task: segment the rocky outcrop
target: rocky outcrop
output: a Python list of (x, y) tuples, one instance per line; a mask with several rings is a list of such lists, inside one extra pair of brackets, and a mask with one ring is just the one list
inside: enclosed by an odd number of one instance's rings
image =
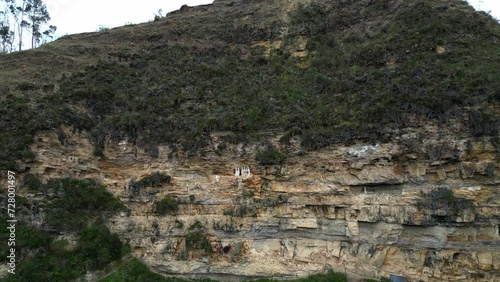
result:
[[(295, 139), (288, 148), (279, 145), (279, 133), (268, 133), (269, 140), (289, 154), (286, 165), (261, 167), (253, 158), (264, 144), (226, 144), (223, 152), (215, 149), (222, 143), (221, 134), (213, 136), (213, 145), (195, 158), (183, 157), (182, 152), (173, 155), (167, 146), (159, 147), (159, 158), (153, 159), (139, 148), (125, 141), (105, 144), (105, 158), (92, 157), (92, 146), (84, 136), (67, 131), (65, 144), (61, 145), (53, 132), (40, 134), (31, 148), (36, 154), (36, 161), (25, 164), (31, 172), (46, 178), (67, 176), (98, 179), (125, 203), (131, 211), (109, 219), (109, 228), (132, 245), (133, 254), (159, 273), (189, 277), (204, 276), (233, 281), (245, 277), (273, 276), (278, 277), (297, 277), (320, 271), (327, 267), (358, 277), (378, 277), (393, 274), (424, 281), (498, 281), (500, 268), (499, 205), (499, 152), (490, 137), (478, 138), (450, 134), (445, 138), (436, 137), (437, 127), (429, 126), (420, 134), (402, 133), (390, 143), (341, 145), (333, 146), (318, 151), (303, 153)], [(129, 184), (157, 171), (170, 175), (173, 181), (160, 187), (145, 187), (132, 191)], [(176, 198), (178, 210), (165, 215), (155, 213), (155, 203), (168, 196)], [(451, 199), (429, 193), (437, 189), (453, 191)], [(248, 167), (251, 172), (235, 176), (235, 168)], [(204, 237), (212, 247), (203, 247)]]

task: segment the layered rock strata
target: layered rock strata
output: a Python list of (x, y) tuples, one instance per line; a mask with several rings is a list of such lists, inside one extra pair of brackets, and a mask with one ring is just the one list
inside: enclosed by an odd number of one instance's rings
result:
[[(92, 157), (92, 145), (85, 139), (68, 131), (65, 144), (61, 145), (54, 133), (40, 134), (31, 148), (36, 154), (36, 161), (25, 164), (30, 171), (45, 178), (64, 177), (93, 178), (104, 184), (131, 210), (109, 219), (109, 227), (132, 246), (133, 254), (159, 273), (189, 277), (206, 276), (230, 281), (247, 277), (271, 276), (284, 278), (302, 276), (331, 268), (358, 278), (397, 275), (417, 281), (498, 281), (500, 268), (499, 205), (499, 148), (495, 138), (475, 138), (453, 134), (438, 134), (439, 127), (429, 126), (422, 132), (402, 131), (391, 143), (339, 145), (312, 152), (303, 152), (295, 139), (285, 148), (278, 143), (280, 135), (275, 132), (264, 133), (264, 137), (289, 154), (286, 164), (279, 166), (261, 166), (255, 160), (255, 154), (265, 146), (258, 142), (247, 144), (224, 144), (225, 150), (220, 150), (224, 134), (214, 135), (212, 145), (197, 157), (183, 157), (182, 153), (173, 154), (168, 146), (160, 147), (160, 157), (153, 159), (126, 139), (119, 143), (107, 142), (104, 158)], [(132, 188), (131, 183), (155, 172), (161, 172), (172, 176), (172, 183), (156, 187)], [(178, 211), (163, 215), (156, 214), (155, 203), (166, 197), (177, 199)], [(191, 242), (194, 233), (210, 241), (211, 251)], [(431, 191), (452, 191), (451, 200)], [(243, 168), (246, 173), (235, 175), (235, 171)], [(464, 206), (450, 206), (459, 202), (469, 203)]]

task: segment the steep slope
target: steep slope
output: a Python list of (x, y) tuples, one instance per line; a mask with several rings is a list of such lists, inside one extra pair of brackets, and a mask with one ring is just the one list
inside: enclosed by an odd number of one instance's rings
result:
[[(109, 32), (69, 36), (36, 50), (2, 56), (2, 115), (6, 117), (1, 126), (13, 142), (2, 142), (2, 166), (13, 166), (13, 160), (28, 155), (24, 150), (35, 132), (41, 130), (60, 130), (63, 125), (87, 132), (99, 155), (106, 135), (116, 140), (128, 138), (155, 156), (157, 144), (173, 144), (177, 150), (194, 153), (206, 146), (212, 132), (230, 131), (244, 139), (260, 130), (277, 129), (287, 132), (284, 143), (292, 136), (301, 136), (303, 149), (317, 149), (336, 142), (346, 142), (361, 138), (367, 140), (389, 140), (394, 129), (407, 126), (420, 126), (430, 119), (445, 123), (451, 119), (469, 128), (475, 136), (496, 136), (498, 132), (498, 43), (499, 31), (498, 24), (486, 15), (472, 12), (470, 7), (459, 1), (418, 2), (386, 1), (314, 2), (307, 7), (295, 2), (266, 1), (218, 2), (212, 5), (183, 9), (158, 22), (114, 29)], [(15, 98), (5, 100), (10, 92)]]
[[(465, 2), (452, 0), (434, 1), (242, 1), (216, 1), (211, 5), (183, 8), (158, 21), (96, 33), (71, 35), (35, 50), (0, 56), (1, 167), (34, 174), (43, 180), (62, 177), (91, 178), (102, 183), (131, 210), (109, 218), (108, 227), (131, 245), (135, 255), (161, 274), (209, 276), (227, 280), (263, 276), (293, 277), (320, 271), (326, 266), (368, 278), (393, 274), (430, 281), (439, 280), (496, 281), (500, 268), (499, 205), (500, 102), (500, 26), (486, 14), (474, 12)], [(27, 196), (30, 207), (55, 192)], [(40, 226), (44, 227), (43, 210), (32, 208)]]

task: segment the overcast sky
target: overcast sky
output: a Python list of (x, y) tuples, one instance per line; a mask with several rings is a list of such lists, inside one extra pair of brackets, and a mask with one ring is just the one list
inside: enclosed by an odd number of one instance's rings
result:
[(50, 24), (57, 26), (59, 36), (67, 34), (96, 31), (100, 26), (113, 27), (122, 26), (128, 23), (140, 23), (149, 21), (154, 19), (154, 15), (161, 9), (163, 15), (170, 11), (177, 10), (183, 5), (195, 6), (205, 4), (210, 4), (214, 0), (147, 0), (139, 1), (101, 0), (45, 0), (52, 19)]
[[(51, 24), (56, 25), (58, 29), (57, 35), (61, 36), (67, 34), (95, 31), (101, 26), (112, 27), (121, 26), (127, 23), (137, 23), (146, 22), (153, 19), (156, 12), (160, 9), (165, 13), (178, 9), (184, 4), (193, 6), (212, 3), (214, 0), (145, 0), (137, 2), (133, 1), (105, 0), (45, 0), (52, 18)], [(493, 16), (500, 20), (500, 0), (468, 0), (474, 7), (486, 11), (490, 11)]]
[(500, 20), (500, 0), (466, 0), (477, 10), (481, 10), (485, 11), (489, 13), (498, 20)]

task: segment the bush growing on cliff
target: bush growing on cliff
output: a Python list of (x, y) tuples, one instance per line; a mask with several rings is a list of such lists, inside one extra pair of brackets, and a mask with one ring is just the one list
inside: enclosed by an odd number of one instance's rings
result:
[(26, 249), (46, 248), (49, 244), (51, 240), (50, 236), (46, 232), (32, 228), (28, 226), (21, 226), (16, 232), (17, 236), (16, 241), (17, 239), (17, 245), (21, 250)]
[(154, 172), (154, 173), (145, 177), (134, 183), (134, 187), (135, 186), (139, 188), (148, 187), (159, 187), (164, 184), (170, 184), (171, 180), (171, 176), (161, 172)]
[(25, 187), (33, 191), (38, 191), (42, 188), (42, 184), (39, 178), (35, 175), (31, 173), (27, 173), (20, 184), (21, 187)]
[[(6, 282), (36, 281), (39, 282), (58, 282), (73, 281), (79, 277), (83, 276), (87, 270), (96, 269), (101, 269), (112, 261), (120, 258), (124, 253), (124, 246), (118, 239), (117, 234), (111, 234), (107, 228), (103, 225), (93, 224), (84, 228), (79, 238), (76, 249), (72, 250), (67, 250), (68, 241), (54, 241), (54, 237), (48, 233), (23, 224), (18, 231), (18, 238), (19, 248), (17, 253), (19, 262), (16, 268), (16, 275), (9, 275), (2, 280)], [(4, 234), (3, 228), (0, 232), (0, 238)]]
[(284, 154), (279, 151), (272, 145), (268, 145), (266, 149), (257, 153), (255, 159), (262, 165), (281, 165), (285, 163), (286, 157)]
[(46, 185), (48, 191), (52, 191), (57, 197), (48, 205), (46, 221), (52, 227), (61, 230), (65, 229), (78, 230), (84, 227), (89, 219), (104, 213), (111, 213), (126, 209), (126, 207), (102, 186), (98, 185), (95, 181), (88, 179), (82, 180), (67, 178), (62, 179), (50, 179)]
[(120, 258), (123, 245), (116, 234), (111, 234), (109, 230), (103, 225), (90, 225), (82, 230), (80, 235), (79, 242), (76, 252), (81, 259), (81, 263), (88, 269), (94, 270), (97, 269), (101, 269), (111, 262)]
[(212, 251), (212, 247), (210, 242), (205, 235), (201, 232), (191, 232), (187, 234), (186, 234), (185, 238), (186, 242), (186, 247), (188, 250), (191, 249), (195, 249), (204, 250), (207, 255), (211, 253)]
[(225, 209), (223, 210), (223, 214), (227, 216), (244, 217), (256, 217), (257, 215), (257, 207), (254, 205), (245, 203), (243, 204), (235, 206), (237, 207)]
[(453, 214), (457, 214), (462, 210), (475, 210), (475, 206), (472, 200), (464, 198), (458, 197), (448, 188), (439, 188), (426, 193), (422, 193), (422, 200), (418, 200), (418, 206), (422, 208), (427, 208), (433, 210), (441, 209), (450, 210)]
[(498, 115), (490, 114), (485, 112), (479, 113), (475, 111), (469, 113), (469, 124), (471, 132), (475, 136), (486, 136), (484, 135), (497, 136), (498, 134), (498, 130), (500, 126), (500, 118)]
[(178, 204), (176, 200), (169, 196), (159, 201), (156, 205), (156, 213), (160, 215), (166, 215), (164, 214), (174, 213), (178, 211)]
[[(46, 224), (52, 229), (63, 232), (76, 232), (80, 234), (76, 249), (68, 251), (63, 243), (54, 240), (53, 236), (45, 231), (39, 230), (23, 223), (18, 231), (18, 245), (22, 250), (18, 252), (21, 262), (16, 270), (16, 275), (8, 276), (7, 281), (37, 281), (42, 282), (71, 281), (81, 276), (88, 270), (101, 269), (111, 262), (118, 259), (125, 253), (127, 248), (120, 241), (117, 235), (111, 233), (99, 218), (103, 216), (109, 216), (110, 213), (125, 209), (124, 205), (116, 199), (104, 187), (89, 179), (81, 180), (67, 178), (63, 179), (50, 179), (44, 187), (48, 194), (52, 194), (56, 198), (46, 207)], [(28, 176), (28, 183), (35, 182), (39, 184), (33, 177)]]

